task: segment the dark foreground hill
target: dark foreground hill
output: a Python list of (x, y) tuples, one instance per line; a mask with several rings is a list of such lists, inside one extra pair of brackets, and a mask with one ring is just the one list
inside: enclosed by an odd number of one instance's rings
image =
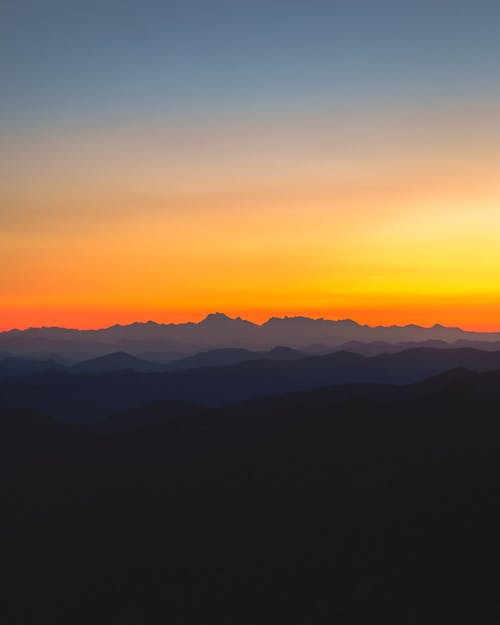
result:
[(130, 371), (120, 371), (97, 374), (71, 374), (63, 371), (42, 373), (37, 375), (0, 380), (0, 404), (17, 406), (43, 412), (62, 419), (89, 421), (102, 419), (115, 412), (128, 410), (148, 402), (166, 400), (184, 401), (213, 406), (219, 406), (260, 396), (337, 384), (374, 382), (392, 384), (405, 384), (457, 367), (463, 367), (480, 371), (500, 369), (500, 352), (486, 352), (470, 349), (447, 350), (419, 348), (396, 353), (367, 357), (346, 352), (289, 360), (260, 359), (227, 366), (217, 366), (159, 373), (142, 373)]
[(458, 370), (412, 386), (359, 385), (271, 397), (217, 409), (174, 403), (150, 405), (95, 425), (73, 425), (24, 411), (3, 408), (0, 415), (2, 517), (2, 622), (17, 625), (83, 625), (92, 622), (126, 625), (141, 623), (202, 624), (360, 623), (485, 625), (499, 622), (498, 581), (500, 502), (500, 374)]

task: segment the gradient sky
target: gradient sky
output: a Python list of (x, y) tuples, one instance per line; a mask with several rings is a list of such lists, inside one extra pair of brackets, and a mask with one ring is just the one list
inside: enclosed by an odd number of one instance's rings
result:
[(410, 2), (283, 0), (180, 1), (124, 0), (1, 0), (0, 7), (0, 329), (44, 325), (95, 327), (138, 320), (195, 320), (216, 309), (260, 321), (272, 315), (295, 314), (355, 319), (370, 324), (440, 323), (480, 329), (500, 329), (500, 5), (497, 0)]

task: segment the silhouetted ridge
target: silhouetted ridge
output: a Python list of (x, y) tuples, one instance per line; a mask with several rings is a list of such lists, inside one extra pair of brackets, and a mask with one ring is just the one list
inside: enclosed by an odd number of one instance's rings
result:
[(260, 325), (238, 317), (234, 318), (220, 312), (208, 314), (201, 322), (172, 323), (138, 322), (127, 325), (118, 324), (100, 330), (80, 330), (61, 328), (32, 328), (22, 331), (16, 330), (0, 333), (0, 351), (5, 351), (21, 356), (44, 358), (51, 353), (79, 360), (101, 356), (112, 351), (125, 351), (133, 355), (154, 350), (160, 352), (191, 355), (195, 352), (226, 348), (242, 348), (254, 351), (271, 350), (276, 344), (302, 350), (313, 345), (320, 346), (327, 352), (351, 342), (362, 343), (385, 343), (390, 346), (401, 344), (403, 348), (410, 343), (436, 341), (450, 343), (468, 341), (480, 348), (483, 343), (485, 349), (491, 349), (488, 344), (500, 341), (500, 333), (485, 333), (465, 331), (458, 328), (449, 328), (436, 323), (430, 327), (422, 327), (414, 324), (370, 327), (349, 319), (332, 320), (321, 318), (316, 319), (300, 316), (272, 317)]
[(71, 367), (71, 371), (77, 373), (98, 373), (111, 371), (130, 370), (140, 372), (151, 372), (160, 370), (158, 364), (149, 362), (124, 352), (120, 351), (107, 354), (104, 356), (84, 361), (77, 364)]
[[(200, 362), (187, 364), (188, 368), (164, 370), (166, 366), (154, 363), (140, 364), (144, 369), (135, 372), (132, 366), (123, 364), (122, 355), (117, 365), (113, 360), (113, 370), (99, 372), (95, 370), (95, 363), (83, 374), (70, 369), (71, 375), (59, 370), (23, 377), (12, 377), (0, 380), (0, 403), (33, 409), (64, 419), (101, 420), (114, 412), (130, 410), (145, 403), (166, 400), (185, 401), (208, 406), (219, 406), (262, 396), (352, 383), (409, 384), (460, 367), (479, 371), (500, 370), (500, 352), (484, 352), (467, 348), (446, 350), (442, 349), (416, 348), (401, 352), (368, 357), (343, 351), (324, 355), (282, 359), (260, 354), (249, 360), (247, 354), (243, 355), (244, 361), (233, 364), (202, 366)], [(149, 370), (151, 365), (160, 369)]]
[(268, 352), (269, 357), (273, 358), (286, 359), (291, 359), (300, 358), (305, 356), (304, 352), (285, 346), (277, 346), (273, 348)]
[(229, 365), (255, 359), (261, 357), (259, 352), (255, 352), (241, 348), (225, 348), (227, 349), (211, 350), (197, 353), (193, 355), (177, 360), (170, 364), (170, 369), (186, 369), (199, 367)]
[(62, 370), (63, 366), (62, 364), (52, 359), (46, 360), (35, 360), (10, 356), (0, 359), (0, 378), (22, 375), (28, 375), (46, 371)]
[(170, 369), (186, 369), (199, 367), (220, 366), (235, 364), (264, 358), (268, 358), (274, 360), (290, 360), (305, 357), (305, 353), (291, 348), (283, 347), (276, 347), (268, 351), (254, 351), (241, 348), (228, 348), (216, 350), (210, 350), (198, 353), (172, 362), (169, 366)]

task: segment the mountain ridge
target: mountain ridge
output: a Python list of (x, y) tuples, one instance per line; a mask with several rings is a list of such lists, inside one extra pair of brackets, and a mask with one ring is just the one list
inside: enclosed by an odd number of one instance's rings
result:
[(376, 330), (381, 329), (405, 329), (414, 328), (424, 330), (431, 330), (438, 329), (459, 331), (468, 334), (495, 336), (500, 337), (500, 332), (482, 332), (465, 330), (458, 326), (448, 326), (438, 323), (428, 326), (411, 323), (407, 324), (372, 325), (360, 323), (350, 318), (331, 319), (323, 317), (310, 317), (302, 315), (296, 315), (292, 316), (286, 315), (282, 317), (274, 316), (269, 317), (266, 321), (259, 323), (244, 319), (240, 316), (232, 317), (222, 312), (207, 313), (208, 314), (198, 322), (193, 321), (181, 322), (160, 322), (149, 320), (144, 322), (136, 321), (126, 324), (117, 323), (112, 325), (99, 328), (84, 329), (61, 326), (30, 326), (26, 328), (13, 328), (0, 331), (0, 336), (10, 334), (54, 331), (59, 332), (76, 332), (84, 334), (93, 334), (112, 330), (134, 328), (176, 328), (208, 325), (215, 322), (222, 323), (241, 322), (246, 325), (261, 328), (276, 323), (289, 322), (306, 322), (336, 324)]
[(484, 351), (469, 349), (446, 349), (418, 348), (401, 352), (367, 357), (360, 354), (339, 351), (330, 354), (283, 360), (263, 358), (232, 364), (148, 373), (128, 370), (81, 374), (68, 371), (51, 371), (29, 376), (0, 379), (0, 404), (42, 411), (58, 418), (97, 421), (116, 411), (132, 409), (144, 403), (167, 400), (186, 401), (209, 406), (220, 406), (257, 397), (343, 384), (360, 383), (408, 384), (459, 367), (480, 371), (500, 370), (500, 351)]
[(460, 341), (473, 341), (487, 345), (500, 341), (500, 332), (476, 332), (435, 324), (431, 326), (406, 325), (374, 326), (363, 325), (351, 319), (330, 319), (299, 316), (272, 317), (260, 324), (237, 317), (231, 317), (219, 311), (208, 315), (199, 322), (167, 323), (158, 323), (154, 321), (136, 322), (126, 325), (117, 324), (101, 329), (79, 329), (56, 327), (46, 327), (8, 330), (0, 333), (0, 350), (16, 355), (45, 357), (55, 353), (67, 358), (81, 360), (102, 356), (110, 352), (125, 351), (139, 357), (142, 352), (158, 351), (189, 355), (210, 349), (237, 348), (260, 350), (270, 349), (280, 345), (300, 350), (312, 345), (321, 345), (324, 352), (348, 343), (367, 343), (382, 342), (390, 346), (395, 344), (430, 341), (442, 341), (449, 343)]

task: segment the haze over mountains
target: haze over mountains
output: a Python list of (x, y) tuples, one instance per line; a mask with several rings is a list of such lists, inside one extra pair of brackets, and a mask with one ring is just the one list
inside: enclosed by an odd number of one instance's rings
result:
[(387, 614), (390, 625), (424, 623), (429, 612), (458, 625), (498, 623), (497, 584), (485, 593), (491, 581), (484, 562), (496, 565), (500, 552), (498, 536), (500, 461), (500, 351), (496, 335), (466, 333), (454, 328), (367, 328), (351, 322), (286, 319), (261, 326), (216, 314), (201, 323), (170, 326), (148, 323), (89, 332), (54, 328), (0, 334), (0, 490), (5, 508), (0, 520), (0, 536), (5, 539), (3, 558), (9, 572), (0, 614), (6, 623), (87, 624), (98, 614), (105, 622), (135, 625), (138, 605), (143, 622), (170, 622), (175, 624), (217, 622), (230, 624), (336, 622), (348, 625), (370, 622), (374, 614)]
[[(500, 347), (500, 333), (471, 332), (454, 327), (445, 327), (438, 324), (431, 327), (423, 327), (415, 325), (369, 327), (348, 319), (342, 320), (313, 319), (305, 317), (271, 318), (261, 325), (239, 318), (231, 318), (221, 312), (209, 315), (199, 323), (161, 324), (152, 321), (127, 325), (117, 325), (97, 330), (81, 330), (61, 328), (32, 328), (24, 330), (12, 330), (0, 333), (0, 350), (13, 355), (33, 357), (82, 360), (105, 355), (111, 352), (123, 351), (145, 359), (166, 362), (203, 350), (227, 348), (242, 348), (254, 350), (268, 350), (281, 345), (303, 350), (325, 352), (342, 346), (350, 351), (360, 351), (364, 353), (377, 353), (394, 350), (394, 346), (407, 347), (411, 344), (435, 341), (462, 346), (490, 348), (496, 341)], [(367, 342), (373, 344), (371, 348), (366, 347)]]
[[(442, 349), (417, 348), (394, 353), (367, 357), (357, 354), (341, 351), (319, 356), (308, 356), (283, 359), (264, 357), (226, 365), (200, 366), (159, 371), (157, 365), (123, 354), (114, 355), (65, 369), (61, 367), (39, 373), (6, 377), (0, 380), (0, 405), (9, 405), (32, 409), (61, 419), (81, 421), (97, 421), (119, 411), (130, 410), (148, 402), (169, 400), (186, 401), (209, 406), (219, 406), (260, 396), (341, 384), (362, 383), (408, 384), (429, 376), (460, 368), (482, 371), (500, 370), (500, 351), (484, 351), (469, 349)], [(111, 360), (113, 367), (106, 369)]]
[(147, 360), (122, 351), (108, 353), (104, 355), (74, 363), (66, 360), (61, 361), (60, 357), (47, 359), (32, 359), (24, 357), (17, 357), (5, 354), (0, 357), (0, 378), (11, 377), (51, 371), (67, 371), (71, 373), (102, 373), (116, 371), (130, 371), (147, 373), (236, 364), (236, 363), (263, 359), (278, 360), (295, 360), (305, 357), (307, 353), (285, 347), (278, 346), (270, 350), (248, 350), (241, 348), (229, 348), (199, 352), (176, 360), (160, 362)]

